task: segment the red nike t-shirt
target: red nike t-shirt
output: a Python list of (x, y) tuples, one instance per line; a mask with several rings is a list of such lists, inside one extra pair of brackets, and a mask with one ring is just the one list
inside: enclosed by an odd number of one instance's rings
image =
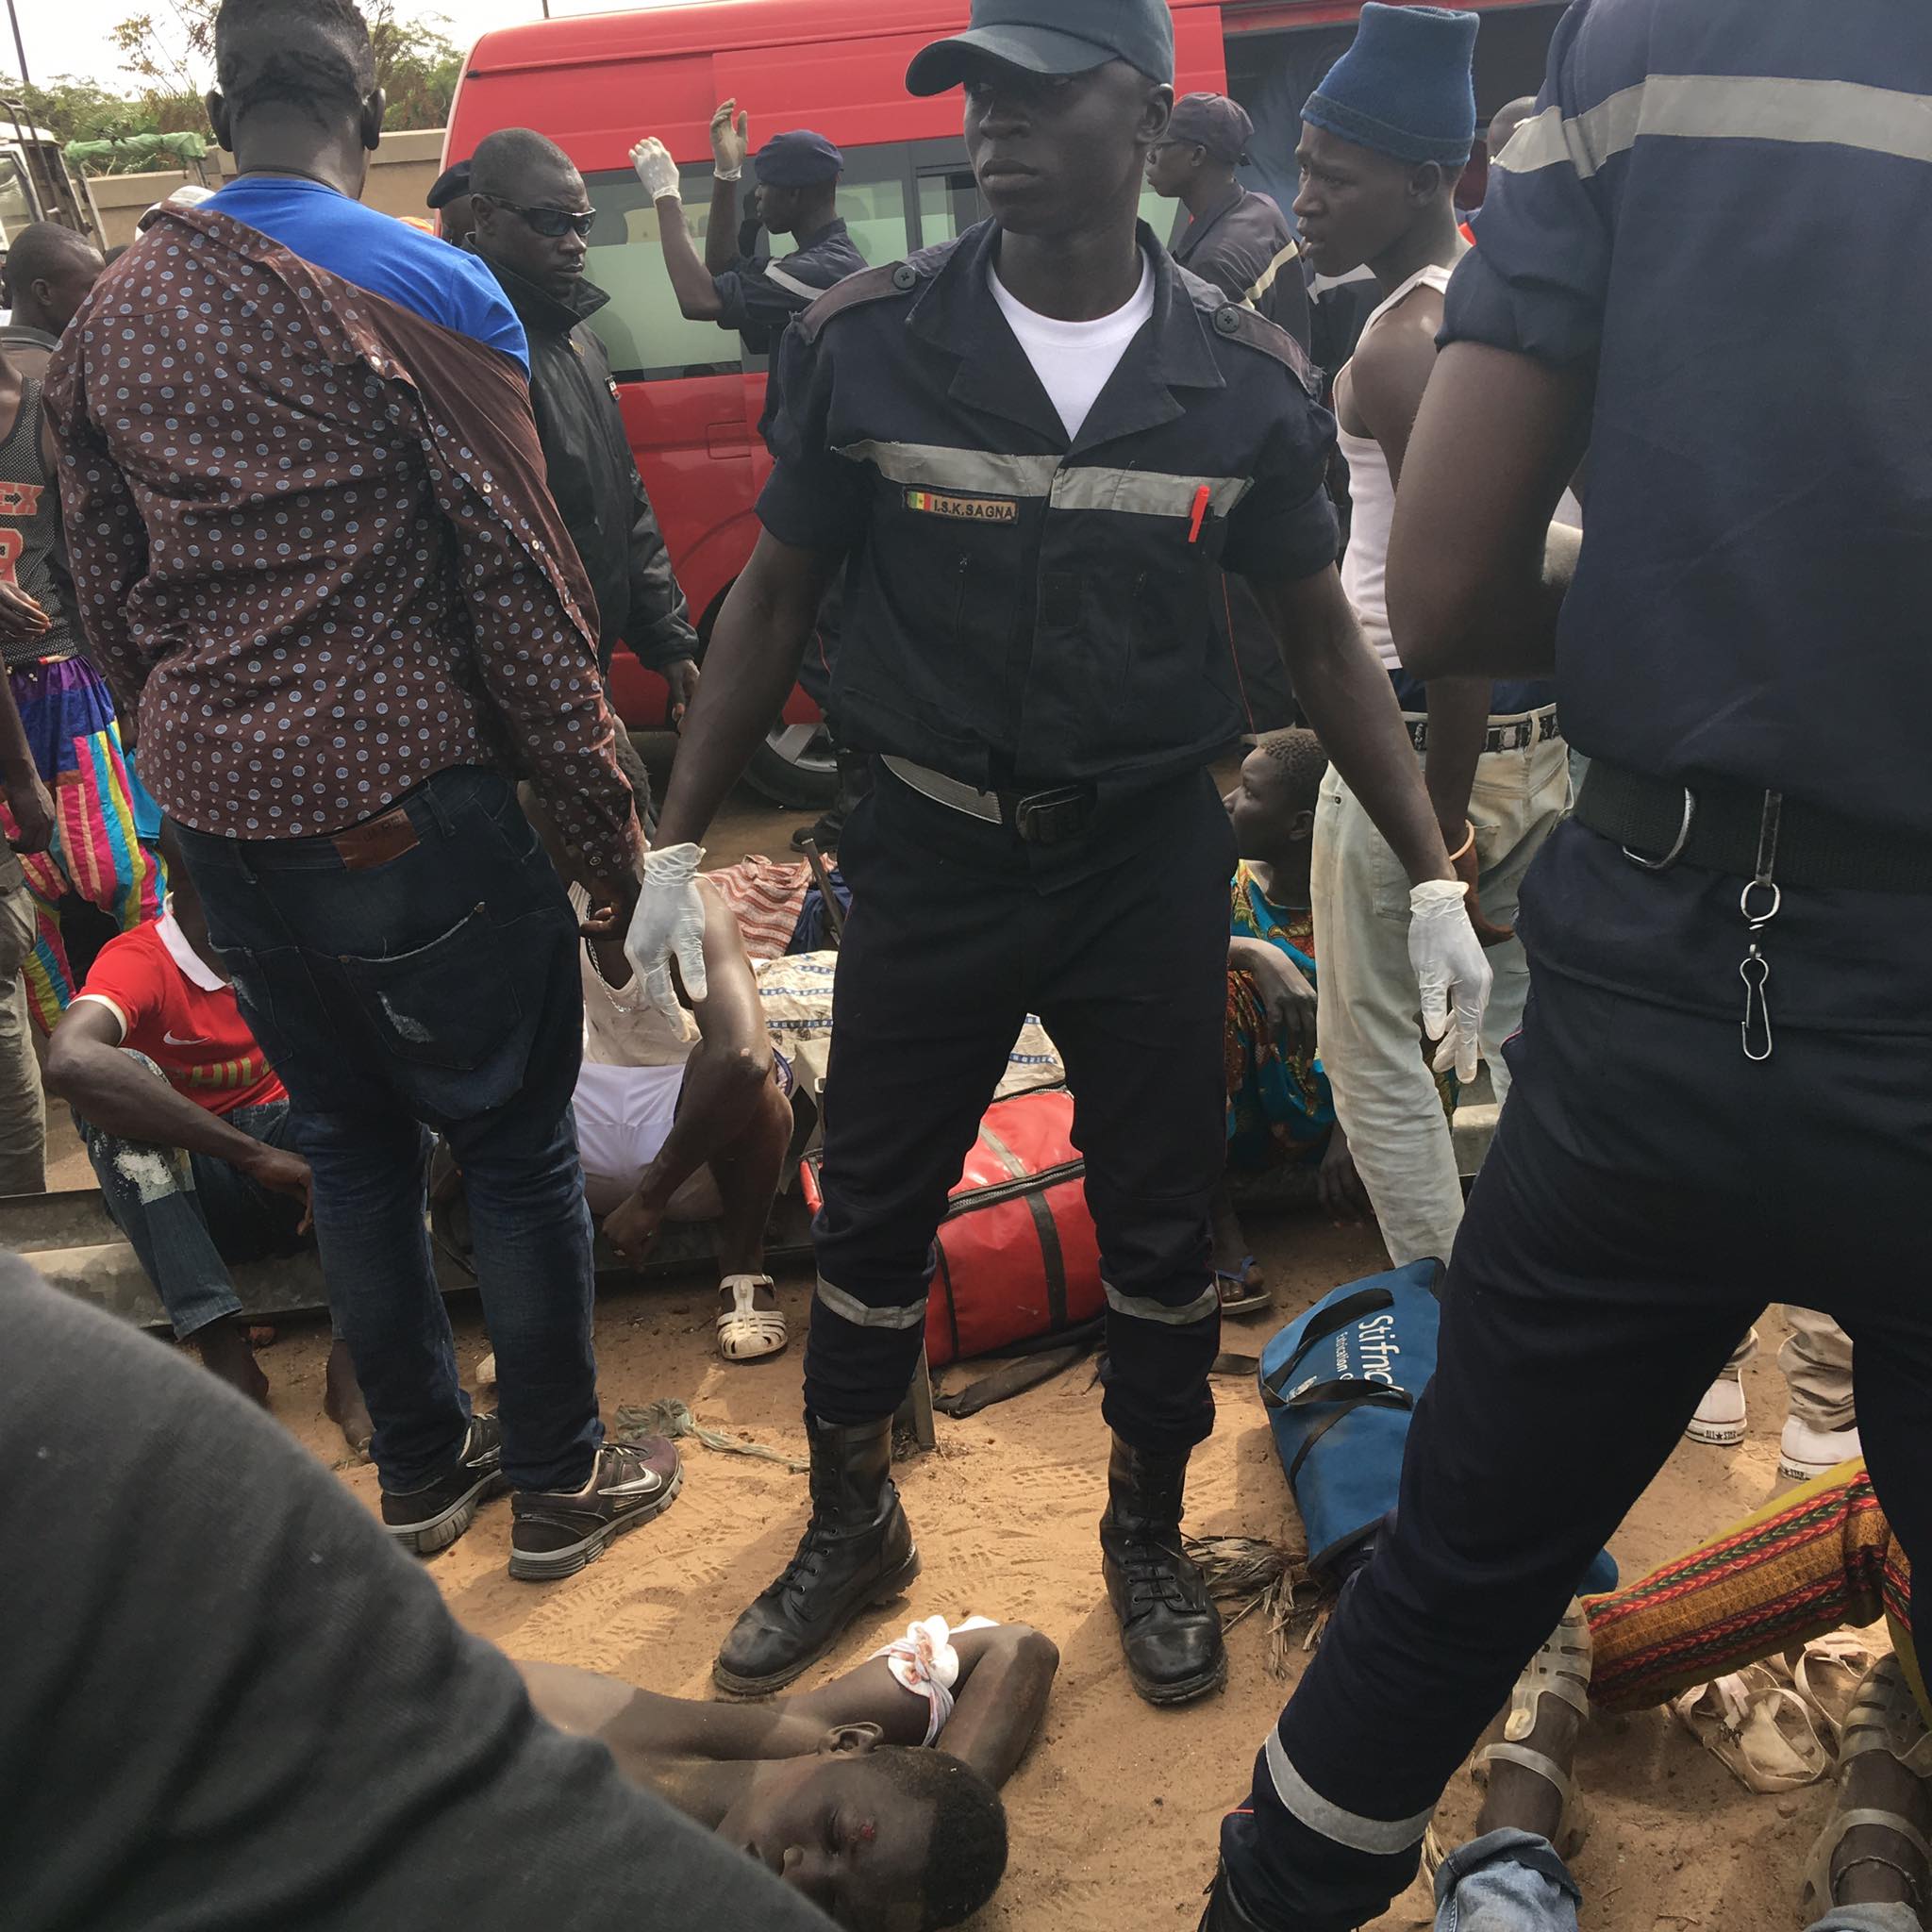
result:
[(101, 1003), (116, 1015), (123, 1028), (122, 1045), (148, 1056), (184, 1096), (218, 1115), (283, 1099), (287, 1092), (242, 1018), (233, 989), (195, 955), (170, 913), (110, 940), (98, 956), (77, 998)]

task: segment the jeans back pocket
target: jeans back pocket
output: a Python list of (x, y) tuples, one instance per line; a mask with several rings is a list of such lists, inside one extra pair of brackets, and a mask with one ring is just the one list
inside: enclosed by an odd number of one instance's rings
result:
[(479, 903), (452, 928), (423, 946), (399, 954), (371, 958), (341, 954), (338, 960), (352, 991), (382, 1041), (399, 1060), (462, 1074), (480, 1067), (515, 1037), (524, 1016), (523, 1003), (504, 953), (504, 939), (490, 920), (486, 905)]

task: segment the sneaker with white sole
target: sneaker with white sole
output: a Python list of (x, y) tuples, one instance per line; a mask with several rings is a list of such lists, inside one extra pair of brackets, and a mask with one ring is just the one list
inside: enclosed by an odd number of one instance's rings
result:
[(500, 1469), (501, 1427), (495, 1415), (473, 1415), (462, 1448), (445, 1474), (420, 1489), (407, 1492), (382, 1492), (381, 1520), (389, 1535), (419, 1556), (431, 1556), (451, 1545), (470, 1525), (482, 1503), (500, 1492), (506, 1485)]
[(1690, 1440), (1712, 1446), (1733, 1446), (1744, 1441), (1746, 1430), (1746, 1398), (1740, 1376), (1735, 1373), (1725, 1373), (1711, 1385), (1700, 1402), (1685, 1431)]
[(673, 1442), (661, 1438), (641, 1438), (633, 1441), (607, 1441), (599, 1451), (588, 1484), (575, 1492), (517, 1491), (513, 1495), (509, 1575), (520, 1580), (543, 1581), (570, 1575), (599, 1557), (616, 1537), (659, 1515), (676, 1496), (682, 1481), (681, 1460)]
[(1858, 1457), (1863, 1452), (1857, 1425), (1837, 1431), (1817, 1430), (1794, 1417), (1789, 1418), (1782, 1433), (1778, 1469), (1779, 1477), (1802, 1483), (1824, 1474), (1842, 1462)]

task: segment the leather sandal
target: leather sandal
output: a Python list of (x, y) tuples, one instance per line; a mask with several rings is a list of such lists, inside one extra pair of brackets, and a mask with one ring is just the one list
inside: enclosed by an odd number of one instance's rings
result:
[[(1836, 1810), (1813, 1846), (1807, 1866), (1804, 1905), (1807, 1918), (1823, 1917), (1836, 1907), (1835, 1885), (1859, 1865), (1882, 1864), (1904, 1879), (1913, 1911), (1923, 1914), (1926, 1904), (1924, 1873), (1932, 1870), (1932, 1846), (1921, 1826), (1896, 1811), (1872, 1806)], [(1840, 1748), (1840, 1799), (1848, 1768), (1858, 1756), (1883, 1751), (1919, 1779), (1932, 1775), (1932, 1736), (1895, 1656), (1888, 1656), (1867, 1674), (1846, 1717)], [(1919, 1872), (1878, 1853), (1851, 1859), (1834, 1874), (1833, 1861), (1848, 1833), (1861, 1826), (1875, 1826), (1898, 1837), (1922, 1861)]]
[(783, 1352), (790, 1339), (784, 1314), (774, 1307), (759, 1309), (755, 1301), (760, 1288), (772, 1298), (775, 1290), (771, 1276), (763, 1274), (736, 1274), (724, 1277), (720, 1291), (731, 1298), (731, 1307), (720, 1312), (715, 1323), (718, 1353), (726, 1361), (746, 1361), (772, 1357)]
[(1591, 1711), (1588, 1690), (1593, 1663), (1589, 1622), (1580, 1603), (1574, 1599), (1556, 1630), (1526, 1665), (1513, 1689), (1501, 1740), (1486, 1746), (1477, 1756), (1478, 1772), (1496, 1762), (1507, 1762), (1528, 1770), (1554, 1787), (1562, 1800), (1561, 1821), (1552, 1839), (1560, 1857), (1572, 1857), (1587, 1837), (1588, 1824), (1580, 1790), (1573, 1775), (1543, 1752), (1525, 1744), (1540, 1722), (1541, 1700), (1551, 1696), (1570, 1706), (1587, 1724)]

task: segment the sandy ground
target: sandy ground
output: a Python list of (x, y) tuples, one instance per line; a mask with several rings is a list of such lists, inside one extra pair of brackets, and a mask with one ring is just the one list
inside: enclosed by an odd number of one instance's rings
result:
[[(1231, 1681), (1224, 1695), (1182, 1712), (1156, 1713), (1132, 1694), (1100, 1582), (1095, 1537), (1106, 1450), (1097, 1391), (1078, 1370), (963, 1424), (939, 1419), (939, 1450), (899, 1471), (925, 1565), (910, 1603), (920, 1612), (1025, 1618), (1056, 1638), (1064, 1658), (1041, 1736), (1008, 1790), (1013, 1856), (1006, 1886), (976, 1925), (1033, 1932), (1195, 1926), (1221, 1814), (1245, 1791), (1254, 1751), (1292, 1682), (1269, 1674), (1265, 1633), (1252, 1621), (1231, 1633)], [(578, 1578), (545, 1588), (508, 1580), (508, 1507), (496, 1504), (432, 1569), (455, 1614), (514, 1656), (588, 1665), (656, 1690), (704, 1698), (714, 1649), (739, 1610), (783, 1565), (803, 1522), (805, 1481), (779, 1467), (687, 1445), (684, 1494), (661, 1521), (626, 1539)], [(1783, 1799), (1752, 1795), (1662, 1713), (1594, 1724), (1579, 1767), (1592, 1797), (1593, 1831), (1575, 1866), (1596, 1932), (1758, 1932), (1797, 1924), (1803, 1857), (1830, 1803), (1823, 1785)], [(798, 1344), (773, 1364), (726, 1369), (711, 1351), (712, 1298), (703, 1279), (608, 1296), (599, 1306), (597, 1336), (604, 1410), (665, 1395), (686, 1399), (701, 1421), (802, 1454)], [(1774, 1311), (1761, 1329), (1767, 1348), (1748, 1372), (1752, 1436), (1734, 1453), (1683, 1444), (1612, 1544), (1628, 1578), (1760, 1504), (1772, 1488), (1784, 1391), (1772, 1359), (1783, 1324)], [(1251, 1383), (1222, 1380), (1218, 1431), (1196, 1457), (1190, 1493), (1191, 1529), (1297, 1540), (1293, 1509)], [(1274, 1327), (1334, 1286), (1384, 1265), (1374, 1231), (1297, 1218), (1251, 1226), (1277, 1309), (1230, 1324), (1226, 1347), (1256, 1352)], [(290, 1326), (263, 1356), (277, 1417), (374, 1508), (375, 1471), (349, 1465), (322, 1408), (325, 1331)], [(742, 803), (713, 844), (718, 860), (753, 848), (778, 855), (798, 819)], [(821, 1671), (848, 1669), (908, 1621), (901, 1607), (865, 1616)], [(456, 1311), (459, 1358), (468, 1376), (489, 1346), (474, 1304)], [(1474, 1792), (1460, 1779), (1445, 1806), (1445, 1838), (1459, 1839), (1474, 1811)], [(809, 1283), (797, 1270), (782, 1285), (794, 1336), (804, 1331)], [(1378, 1924), (1412, 1927), (1429, 1920), (1420, 1886)], [(54, 1185), (85, 1184), (66, 1161)]]

